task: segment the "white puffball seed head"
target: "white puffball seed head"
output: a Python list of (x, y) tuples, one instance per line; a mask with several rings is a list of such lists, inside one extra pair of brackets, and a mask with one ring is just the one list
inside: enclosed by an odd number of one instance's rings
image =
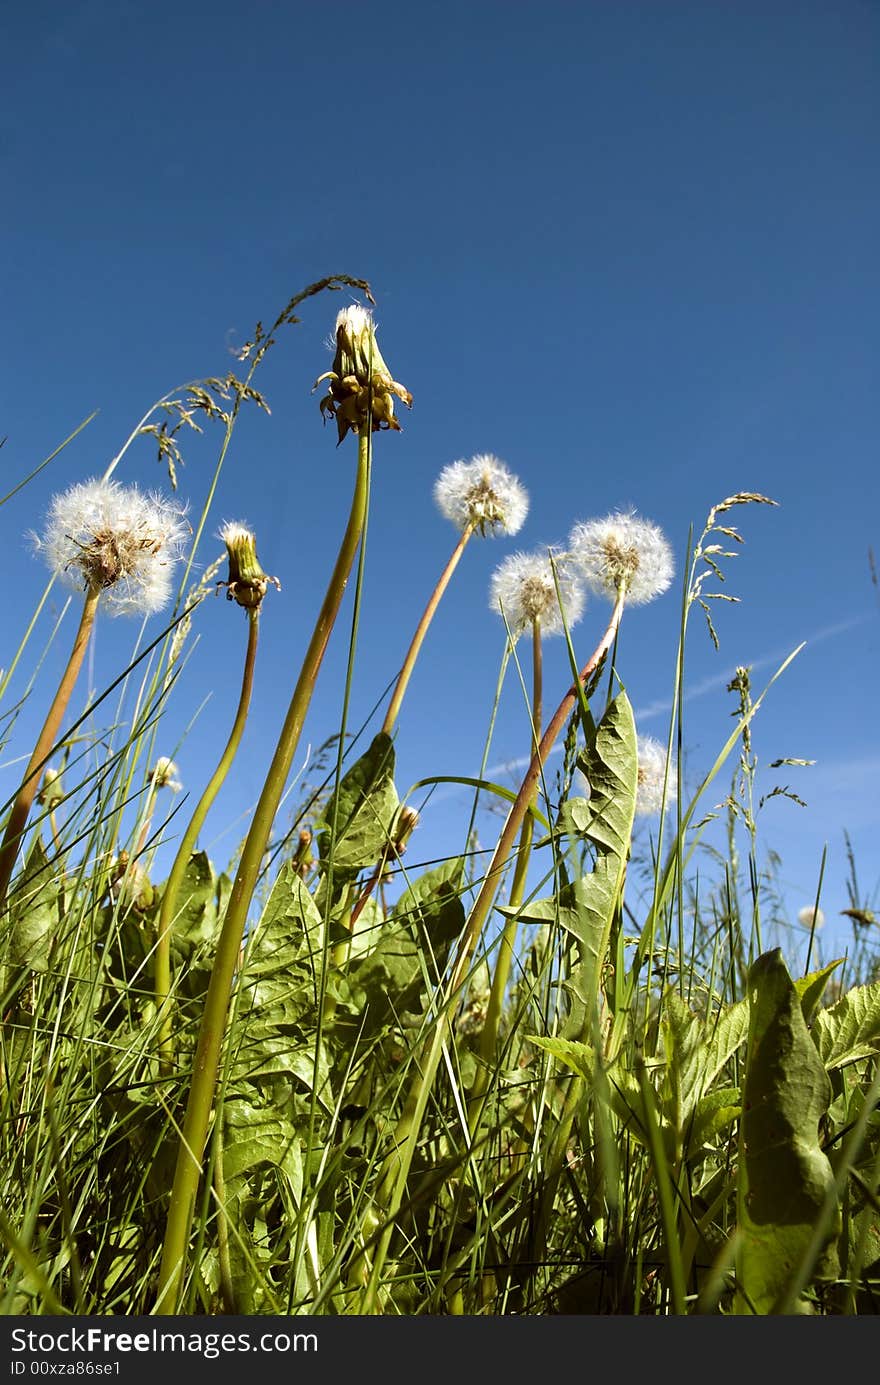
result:
[(101, 605), (112, 614), (151, 614), (163, 608), (170, 596), (173, 571), (190, 529), (184, 518), (184, 507), (157, 494), (144, 494), (135, 486), (124, 487), (113, 481), (96, 480), (74, 485), (52, 499), (43, 537), (36, 542), (50, 567), (72, 588), (101, 591)]
[(510, 554), (496, 569), (490, 582), (490, 607), (504, 617), (512, 635), (517, 638), (537, 622), (543, 634), (550, 635), (564, 632), (563, 613), (569, 629), (581, 618), (585, 603), (585, 593), (582, 583), (565, 563), (556, 565), (556, 579), (550, 555), (544, 552)]
[(629, 604), (644, 604), (667, 590), (674, 576), (674, 564), (670, 546), (658, 526), (631, 513), (614, 513), (605, 518), (577, 524), (570, 535), (569, 552), (571, 560), (580, 570), (586, 583), (592, 590), (613, 600), (623, 591)]
[(510, 535), (516, 534), (522, 526), (528, 513), (529, 502), (526, 490), (505, 464), (492, 454), (479, 454), (468, 461), (456, 461), (444, 468), (435, 482), (434, 497), (440, 512), (462, 531), (473, 525), (483, 535), (497, 531)]

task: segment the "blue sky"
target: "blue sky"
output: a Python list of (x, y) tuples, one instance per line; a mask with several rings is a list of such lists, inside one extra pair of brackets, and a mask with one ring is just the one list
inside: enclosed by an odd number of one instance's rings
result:
[[(789, 915), (813, 900), (825, 842), (826, 956), (845, 897), (844, 828), (853, 838), (863, 892), (877, 900), (880, 750), (875, 727), (880, 609), (867, 555), (877, 550), (878, 150), (880, 11), (866, 3), (459, 3), (318, 8), (302, 4), (92, 3), (23, 6), (4, 16), (2, 281), (4, 345), (0, 398), (4, 492), (97, 408), (100, 414), (52, 466), (0, 510), (0, 539), (16, 573), (2, 613), (3, 648), (15, 649), (45, 578), (23, 540), (59, 487), (101, 472), (150, 403), (180, 382), (232, 368), (230, 350), (309, 281), (338, 271), (370, 280), (385, 360), (415, 396), (401, 435), (377, 437), (365, 591), (350, 724), (358, 726), (392, 677), (455, 534), (433, 507), (430, 488), (444, 464), (488, 450), (503, 458), (531, 492), (530, 518), (516, 540), (473, 540), (433, 628), (400, 722), (398, 788), (433, 774), (477, 773), (503, 645), (501, 621), (487, 608), (490, 571), (510, 550), (563, 541), (573, 522), (629, 505), (664, 527), (682, 568), (689, 528), (732, 491), (759, 490), (780, 506), (740, 511), (745, 544), (727, 579), (741, 603), (718, 611), (719, 654), (694, 622), (687, 669), (687, 780), (694, 785), (729, 733), (732, 704), (724, 685), (737, 664), (753, 664), (758, 688), (797, 644), (808, 645), (769, 695), (753, 729), (761, 767), (784, 755), (817, 761), (813, 768), (762, 772), (761, 790), (786, 781), (810, 806), (774, 799), (761, 814), (762, 847), (777, 850)], [(255, 708), (241, 760), (204, 834), (218, 865), (235, 845), (259, 790), (346, 516), (355, 452), (322, 426), (311, 383), (330, 363), (326, 342), (340, 300), (315, 298), (269, 357), (259, 380), (273, 415), (243, 417), (220, 481), (214, 519), (244, 518), (256, 528), (263, 565), (284, 583), (267, 601)], [(198, 644), (174, 697), (172, 721), (180, 735), (210, 693), (177, 758), (187, 787), (200, 788), (233, 712), (245, 626), (238, 610), (220, 601), (201, 607)], [(675, 592), (626, 616), (620, 668), (644, 730), (665, 738), (679, 608)], [(347, 605), (321, 678), (300, 756), (338, 727), (350, 610)], [(459, 849), (469, 800), (446, 791), (427, 811), (410, 859)], [(529, 733), (515, 680), (502, 703), (490, 762), (498, 767), (524, 754)], [(208, 435), (188, 451), (179, 489), (199, 513), (220, 438)], [(114, 675), (135, 629), (104, 621), (92, 654), (97, 687)], [(146, 440), (127, 454), (121, 480), (165, 484)], [(547, 646), (547, 705), (554, 705), (567, 680), (562, 650)], [(577, 630), (578, 652), (588, 653), (608, 612), (595, 600)], [(22, 667), (19, 692), (51, 627), (47, 611)], [(19, 720), (22, 742), (39, 709), (30, 705)], [(197, 555), (206, 564), (219, 550), (208, 537)]]

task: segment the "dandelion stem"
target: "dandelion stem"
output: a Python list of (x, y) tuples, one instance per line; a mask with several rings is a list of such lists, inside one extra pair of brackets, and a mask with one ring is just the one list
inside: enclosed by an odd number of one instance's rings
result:
[(374, 1312), (377, 1290), (394, 1227), (394, 1220), (400, 1207), (427, 1105), (448, 1035), (456, 997), (465, 979), (475, 946), (490, 913), (506, 863), (524, 823), (545, 763), (565, 723), (577, 703), (579, 691), (591, 676), (614, 641), (623, 611), (625, 594), (620, 590), (608, 626), (592, 655), (559, 705), (532, 758), (498, 841), (481, 888), (468, 916), (429, 1049), (394, 1134), (394, 1149), (384, 1162), (378, 1194), (379, 1201), (386, 1209), (386, 1226), (378, 1245), (370, 1279), (364, 1298), (364, 1312)]
[(398, 718), (402, 702), (416, 661), (428, 629), (438, 606), (468, 542), (477, 524), (473, 521), (466, 525), (457, 544), (440, 576), (415, 632), (395, 687), (381, 731), (390, 735)]
[[(478, 1068), (472, 1096), (477, 1103), (485, 1092), (494, 1055), (504, 998), (511, 969), (518, 922), (517, 915), (512, 913), (506, 919), (499, 946), (486, 1017), (479, 1046), (484, 1064)], [(518, 910), (523, 901), (533, 836), (533, 821), (531, 815), (527, 815), (522, 826), (509, 902), (511, 910)], [(532, 737), (533, 746), (536, 751), (541, 741), (542, 709), (542, 643), (540, 620), (535, 618), (532, 625), (533, 664)], [(529, 803), (533, 803), (537, 790), (536, 779)], [(480, 1119), (478, 1106), (475, 1112), (476, 1122)], [(476, 1124), (470, 1133), (475, 1134)]]
[(374, 869), (363, 888), (352, 910), (348, 923), (349, 930), (353, 935), (358, 920), (387, 867), (388, 861), (388, 855), (387, 850), (383, 850), (382, 857)]
[(259, 632), (259, 607), (247, 610), (248, 626), (248, 640), (239, 702), (230, 736), (222, 756), (197, 805), (183, 836), (164, 889), (157, 925), (157, 938), (155, 954), (155, 992), (159, 1029), (158, 1043), (161, 1066), (166, 1073), (170, 1071), (173, 1055), (170, 1001), (170, 950), (177, 898), (201, 828), (235, 758), (245, 727), (251, 698)]
[(72, 651), (44, 724), (33, 750), (20, 788), (11, 809), (0, 850), (0, 911), (5, 905), (9, 886), (22, 837), (39, 784), (41, 771), (54, 748), (60, 727), (80, 671), (93, 626), (101, 591), (98, 586), (90, 586), (87, 592)]
[(166, 1228), (156, 1313), (173, 1315), (178, 1309), (185, 1271), (187, 1248), (213, 1101), (230, 994), (251, 900), (259, 877), (261, 863), (299, 740), (318, 674), (362, 537), (366, 517), (371, 449), (370, 426), (364, 426), (359, 435), (357, 476), (349, 519), (332, 574), (242, 853), (223, 923), (208, 990), (193, 1067), (193, 1076), (179, 1148)]

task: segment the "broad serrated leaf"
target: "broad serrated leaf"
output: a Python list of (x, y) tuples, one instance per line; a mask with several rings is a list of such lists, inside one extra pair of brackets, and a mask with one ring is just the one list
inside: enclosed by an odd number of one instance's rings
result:
[(880, 1048), (880, 981), (849, 990), (832, 1006), (817, 1013), (811, 1030), (822, 1060), (828, 1070), (840, 1068), (876, 1053)]
[(321, 955), (323, 939), (323, 922), (319, 911), (303, 880), (293, 865), (288, 863), (279, 872), (259, 920), (249, 935), (247, 943), (247, 975), (251, 977), (275, 974), (299, 962), (311, 965), (315, 957)]
[(723, 1007), (718, 1015), (712, 1022), (712, 1031), (706, 1045), (705, 1060), (705, 1076), (708, 1088), (747, 1037), (749, 1025), (749, 1001), (745, 999)]
[[(278, 1237), (267, 1235), (267, 1217), (281, 1218), (285, 1207), (300, 1205), (303, 1183), (303, 1173), (300, 1143), (292, 1124), (275, 1110), (240, 1099), (226, 1099), (223, 1110), (222, 1168), (224, 1203), (219, 1213), (227, 1222), (227, 1246), (236, 1310), (248, 1315), (276, 1308), (269, 1271), (274, 1261), (286, 1258), (278, 1249)], [(295, 1234), (291, 1219), (281, 1243), (288, 1242)]]
[(187, 865), (176, 898), (171, 944), (173, 952), (185, 957), (194, 949), (213, 940), (216, 936), (218, 920), (218, 882), (206, 851), (192, 853)]
[(663, 1117), (677, 1130), (685, 1148), (695, 1149), (703, 1141), (694, 1135), (696, 1116), (703, 1103), (714, 1099), (710, 1089), (716, 1077), (745, 1038), (748, 1030), (748, 1005), (745, 1001), (724, 1007), (716, 1017), (707, 1020), (692, 1011), (673, 989), (664, 994), (661, 1025), (667, 1057), (667, 1069), (662, 1096)]
[(633, 823), (638, 769), (635, 726), (631, 707), (624, 691), (612, 701), (597, 727), (595, 741), (578, 761), (591, 786), (590, 808), (593, 814), (586, 834), (598, 850), (592, 871), (573, 884), (576, 917), (573, 928), (579, 947), (579, 961), (567, 983), (584, 1008), (583, 1023), (591, 1024), (597, 1003), (614, 918), (620, 907)]
[(596, 729), (595, 740), (585, 748), (578, 760), (578, 765), (590, 784), (589, 821), (584, 833), (598, 846), (618, 858), (625, 857), (629, 849), (634, 811), (638, 765), (635, 726), (631, 707), (625, 692), (621, 692), (609, 705)]
[(826, 988), (830, 976), (841, 964), (844, 959), (837, 959), (824, 967), (802, 978), (795, 978), (794, 984), (800, 998), (803, 1015), (808, 1027), (812, 1022)]
[(714, 1090), (708, 1093), (697, 1102), (686, 1134), (688, 1148), (692, 1153), (712, 1141), (723, 1132), (728, 1130), (741, 1113), (740, 1088), (724, 1088)]
[(595, 1066), (595, 1052), (591, 1045), (580, 1041), (570, 1040), (565, 1038), (536, 1035), (527, 1035), (527, 1042), (541, 1049), (592, 1083)]
[(38, 833), (34, 838), (21, 876), (17, 882), (10, 909), (11, 923), (9, 939), (9, 959), (11, 964), (39, 971), (46, 971), (54, 937), (58, 930), (62, 905), (62, 882), (60, 876), (50, 863)]
[(623, 691), (612, 701), (596, 729), (595, 741), (578, 761), (591, 783), (591, 796), (588, 802), (589, 818), (586, 834), (598, 849), (592, 872), (562, 886), (555, 896), (536, 901), (516, 912), (524, 922), (557, 921), (577, 939), (579, 958), (565, 984), (576, 1000), (570, 1028), (581, 1033), (595, 1012), (613, 922), (620, 905), (633, 821), (637, 778), (636, 734), (631, 707)]
[(300, 1141), (291, 1123), (273, 1109), (259, 1106), (240, 1098), (226, 1098), (223, 1108), (223, 1145), (224, 1179), (227, 1185), (245, 1177), (258, 1167), (269, 1165), (282, 1169), (297, 1203), (302, 1195), (303, 1175)]
[(377, 922), (372, 929), (369, 947), (360, 945), (351, 959), (349, 973), (355, 1006), (363, 1023), (363, 1034), (370, 1034), (390, 1024), (397, 1024), (404, 1013), (421, 1011), (424, 991), (440, 973), (451, 943), (459, 935), (464, 924), (464, 910), (459, 895), (463, 876), (463, 861), (457, 858), (444, 863), (411, 882), (395, 904), (388, 918)]
[(322, 999), (332, 992), (331, 978), (324, 975), (323, 923), (311, 895), (292, 864), (287, 865), (279, 872), (262, 915), (248, 941), (230, 1044), (232, 1056), (230, 1088), (239, 1095), (251, 1088), (257, 1094), (276, 1077), (285, 1079), (295, 1087), (314, 1091), (327, 1110), (332, 1104), (326, 1046), (315, 1039)]
[[(605, 1088), (610, 1106), (625, 1128), (644, 1144), (646, 1139), (644, 1131), (639, 1087), (636, 1079), (620, 1061), (616, 1060), (605, 1071)], [(585, 1079), (588, 1088), (595, 1096), (595, 1052), (592, 1046), (583, 1042), (564, 1038), (529, 1035), (528, 1042), (541, 1049)]]
[(445, 861), (410, 882), (395, 904), (391, 916), (410, 927), (414, 935), (426, 938), (436, 955), (445, 952), (449, 944), (459, 936), (465, 924), (465, 911), (460, 897), (464, 874), (464, 859), (459, 857)]
[(556, 825), (559, 832), (574, 835), (587, 836), (595, 814), (590, 805), (590, 800), (583, 796), (577, 795), (572, 795), (561, 804)]
[[(829, 1161), (819, 1144), (819, 1122), (829, 1106), (831, 1085), (805, 1022), (798, 992), (788, 973), (778, 948), (759, 957), (750, 969), (748, 979), (750, 1018), (746, 1070), (743, 1086), (738, 1185), (738, 1225), (742, 1237), (735, 1311), (742, 1314), (774, 1312), (810, 1243), (834, 1176)], [(832, 1224), (827, 1230), (826, 1259), (817, 1272), (833, 1271), (833, 1245), (838, 1229)]]
[(661, 1029), (667, 1061), (661, 1101), (661, 1110), (664, 1118), (677, 1133), (682, 1134), (704, 1089), (705, 1077), (703, 1026), (700, 1017), (693, 1013), (675, 990), (671, 989), (662, 996)]
[(337, 793), (332, 794), (323, 813), (317, 839), (320, 856), (325, 865), (332, 861), (334, 871), (354, 872), (379, 862), (389, 842), (399, 803), (393, 777), (395, 759), (392, 740), (381, 731), (373, 740), (368, 750), (348, 771), (341, 781)]
[(410, 1008), (409, 1001), (415, 1002), (418, 993), (421, 972), (418, 948), (408, 930), (390, 919), (382, 930), (382, 935), (370, 951), (351, 966), (352, 985), (363, 994), (371, 1029), (381, 1020), (398, 1015), (402, 1009)]

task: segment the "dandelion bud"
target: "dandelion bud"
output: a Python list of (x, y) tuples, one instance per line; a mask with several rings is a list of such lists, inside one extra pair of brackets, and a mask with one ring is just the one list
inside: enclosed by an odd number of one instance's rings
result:
[(73, 587), (102, 593), (102, 603), (111, 614), (149, 614), (162, 608), (170, 596), (173, 566), (180, 557), (184, 540), (189, 530), (182, 507), (155, 494), (145, 496), (135, 487), (124, 487), (113, 481), (95, 480), (72, 486), (52, 499), (44, 537), (35, 541), (51, 568)]
[(176, 764), (168, 757), (162, 756), (157, 759), (156, 763), (149, 776), (150, 783), (155, 790), (166, 788), (175, 793), (180, 792), (183, 784), (176, 778), (178, 772)]
[(630, 513), (614, 513), (605, 518), (575, 525), (569, 540), (569, 555), (592, 590), (615, 601), (623, 593), (631, 605), (648, 602), (668, 588), (674, 575), (674, 564), (669, 544), (658, 527)]
[(37, 802), (51, 811), (64, 798), (64, 792), (61, 782), (61, 772), (51, 767), (47, 767), (44, 773), (40, 790), (37, 796)]
[(392, 853), (398, 857), (403, 854), (409, 839), (419, 822), (419, 815), (416, 810), (408, 806), (402, 806), (399, 810), (392, 834)]
[(516, 553), (506, 558), (493, 573), (490, 588), (490, 607), (503, 615), (513, 637), (517, 638), (537, 623), (545, 636), (564, 631), (563, 614), (570, 629), (581, 616), (585, 602), (583, 586), (565, 564), (555, 565), (546, 551), (532, 554)]
[(292, 859), (292, 864), (295, 871), (301, 878), (305, 877), (314, 862), (314, 857), (310, 849), (313, 839), (313, 834), (310, 829), (305, 828), (300, 831), (296, 850)]
[(478, 454), (469, 461), (456, 461), (445, 467), (438, 477), (434, 489), (435, 502), (443, 515), (463, 531), (470, 527), (476, 528), (483, 536), (496, 530), (512, 535), (518, 532), (525, 520), (529, 506), (528, 494), (520, 482), (497, 457), (491, 454)]
[(227, 600), (234, 600), (245, 609), (254, 609), (260, 606), (270, 583), (280, 590), (281, 586), (279, 579), (264, 573), (257, 557), (255, 536), (245, 525), (235, 522), (225, 524), (218, 535), (226, 545), (229, 563), (229, 577), (227, 581), (218, 583), (217, 587), (225, 587)]
[(373, 432), (382, 429), (400, 431), (400, 425), (394, 415), (393, 396), (397, 396), (410, 408), (412, 404), (412, 395), (406, 388), (393, 379), (378, 347), (372, 315), (360, 305), (354, 304), (338, 313), (335, 331), (335, 352), (332, 370), (320, 375), (313, 388), (325, 380), (330, 381), (328, 393), (320, 400), (321, 416), (336, 418), (339, 444), (350, 430), (357, 436), (369, 420)]
[(468, 993), (466, 1005), (461, 1009), (455, 1021), (455, 1030), (463, 1037), (472, 1037), (481, 1033), (485, 1025), (491, 994), (491, 983), (488, 971), (485, 965), (481, 965), (471, 982)]
[(111, 875), (111, 898), (123, 908), (132, 909), (138, 913), (147, 913), (155, 901), (155, 892), (146, 870), (136, 862), (132, 864), (128, 851), (122, 850), (114, 862)]

